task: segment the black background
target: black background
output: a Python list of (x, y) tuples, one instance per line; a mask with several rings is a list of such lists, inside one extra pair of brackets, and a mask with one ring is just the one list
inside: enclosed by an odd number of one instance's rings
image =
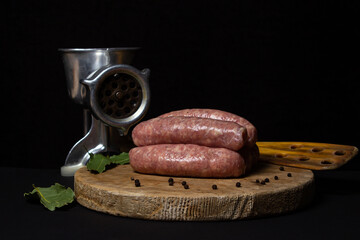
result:
[(3, 219), (0, 231), (1, 239), (35, 239), (47, 237), (53, 239), (142, 239), (146, 238), (173, 239), (358, 239), (360, 166), (359, 156), (335, 171), (314, 171), (316, 188), (315, 198), (311, 206), (292, 213), (257, 219), (217, 222), (178, 222), (148, 221), (114, 216), (90, 210), (75, 202), (68, 207), (51, 212), (36, 204), (24, 200), (23, 193), (33, 190), (31, 184), (46, 187), (56, 182), (73, 187), (73, 178), (61, 177), (59, 172), (69, 150), (83, 135), (82, 107), (68, 98), (63, 67), (58, 48), (126, 47), (133, 46), (142, 47), (133, 64), (137, 68), (150, 68), (151, 105), (146, 119), (177, 109), (188, 108), (215, 108), (235, 113), (248, 119), (257, 127), (260, 141), (306, 141), (334, 143), (360, 146), (359, 111), (359, 55), (357, 50), (359, 43), (359, 1), (287, 1), (283, 4), (276, 1), (184, 1), (162, 0), (103, 1), (81, 0), (35, 1), (13, 0), (0, 7), (1, 114), (3, 121), (1, 136), (2, 149), (0, 158), (2, 191), (0, 201)]
[[(1, 98), (3, 125), (1, 166), (45, 168), (58, 168), (63, 165), (67, 152), (83, 135), (82, 108), (68, 98), (63, 67), (58, 48), (115, 47), (139, 46), (143, 48), (137, 55), (133, 65), (138, 68), (150, 68), (151, 105), (146, 118), (150, 118), (169, 111), (185, 108), (215, 108), (235, 113), (248, 119), (257, 127), (260, 141), (307, 141), (345, 144), (359, 146), (359, 56), (356, 51), (360, 35), (358, 25), (359, 1), (289, 1), (282, 3), (271, 1), (131, 1), (40, 1), (11, 1), (1, 11)], [(355, 158), (350, 167), (360, 169)]]

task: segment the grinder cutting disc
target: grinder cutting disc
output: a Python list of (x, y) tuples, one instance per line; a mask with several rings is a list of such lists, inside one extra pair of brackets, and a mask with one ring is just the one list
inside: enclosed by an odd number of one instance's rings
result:
[(103, 112), (115, 119), (125, 118), (130, 116), (134, 114), (137, 110), (141, 104), (142, 98), (142, 90), (140, 85), (136, 79), (130, 75), (125, 74), (121, 73), (117, 73), (106, 78), (99, 89), (97, 95), (98, 101)]
[(150, 93), (148, 83), (149, 70), (147, 69), (140, 71), (130, 65), (119, 64), (100, 69), (89, 78), (81, 82), (89, 88), (89, 106), (92, 114), (108, 126), (117, 128), (122, 135), (126, 135), (129, 128), (143, 117), (149, 107)]

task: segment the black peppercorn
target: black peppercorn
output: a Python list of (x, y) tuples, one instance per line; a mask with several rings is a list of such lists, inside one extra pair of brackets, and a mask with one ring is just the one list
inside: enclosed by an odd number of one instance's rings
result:
[(279, 171), (284, 171), (285, 170), (284, 167), (281, 166), (279, 169), (281, 170)]
[(274, 176), (274, 179), (277, 180), (279, 179), (278, 176)]
[(169, 182), (169, 186), (173, 186), (174, 184), (174, 182)]
[(264, 179), (263, 181), (262, 179), (261, 184), (264, 185), (266, 184)]
[(256, 183), (260, 183), (259, 179), (256, 179)]
[(135, 179), (135, 183), (140, 183), (139, 179)]
[(184, 186), (184, 189), (189, 189), (189, 185), (186, 184), (182, 186)]
[(131, 177), (131, 180), (134, 180), (134, 177)]
[(239, 182), (237, 182), (236, 185), (236, 187), (241, 187), (241, 183)]
[(140, 187), (140, 182), (135, 182), (135, 186), (138, 187)]
[(270, 181), (269, 178), (265, 178), (265, 182), (269, 182)]
[(182, 181), (181, 185), (182, 184), (184, 186), (187, 184), (186, 181)]
[(288, 177), (292, 177), (292, 174), (290, 173), (287, 174)]
[(173, 178), (169, 178), (168, 180), (169, 184), (170, 182), (174, 182)]
[(217, 185), (213, 184), (215, 185), (212, 185), (212, 189), (216, 190), (217, 189)]

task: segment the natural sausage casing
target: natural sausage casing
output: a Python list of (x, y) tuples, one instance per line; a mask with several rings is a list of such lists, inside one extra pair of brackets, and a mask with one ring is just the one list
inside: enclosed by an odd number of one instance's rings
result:
[(129, 154), (130, 160), (130, 164), (135, 171), (142, 173), (174, 176), (195, 177), (223, 178), (232, 177), (238, 177), (245, 173), (245, 165), (243, 157), (238, 152), (223, 148), (212, 148), (191, 144), (161, 144), (157, 145), (153, 145), (140, 147), (136, 147), (130, 150)]
[(259, 160), (259, 157), (260, 155), (258, 146), (255, 143), (255, 145), (250, 147), (248, 146), (243, 147), (243, 148), (238, 151), (243, 158), (245, 162), (246, 168), (246, 174), (250, 173), (251, 169), (252, 170)]
[(155, 118), (140, 123), (133, 129), (132, 136), (135, 146), (143, 146), (159, 144), (194, 144), (211, 147), (226, 148), (236, 151), (242, 148), (247, 140), (247, 132), (246, 128), (234, 122), (221, 121), (217, 120), (193, 117), (168, 117), (164, 118)]
[(159, 116), (160, 118), (163, 117), (170, 117), (177, 116), (192, 117), (207, 118), (221, 120), (226, 121), (235, 122), (240, 125), (246, 127), (248, 135), (248, 138), (247, 145), (251, 146), (255, 145), (255, 144), (257, 140), (257, 130), (254, 125), (244, 118), (232, 113), (214, 109), (186, 109), (182, 110), (174, 111)]

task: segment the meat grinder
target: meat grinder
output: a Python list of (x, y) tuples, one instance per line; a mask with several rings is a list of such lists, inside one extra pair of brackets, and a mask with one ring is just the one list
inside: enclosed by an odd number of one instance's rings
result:
[(137, 49), (139, 48), (102, 48), (80, 49), (58, 49), (61, 53), (64, 65), (68, 93), (71, 99), (84, 107), (84, 137), (77, 142), (71, 149), (66, 158), (65, 165), (61, 167), (61, 176), (73, 176), (77, 170), (86, 164), (90, 157), (90, 153), (110, 152), (117, 153), (128, 151), (129, 141), (129, 137), (127, 134), (131, 126), (137, 123), (146, 113), (149, 107), (150, 93), (148, 81), (150, 70), (146, 69), (140, 70), (130, 65)]

